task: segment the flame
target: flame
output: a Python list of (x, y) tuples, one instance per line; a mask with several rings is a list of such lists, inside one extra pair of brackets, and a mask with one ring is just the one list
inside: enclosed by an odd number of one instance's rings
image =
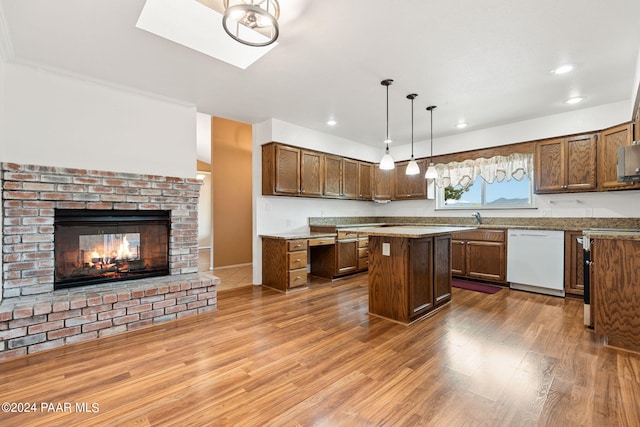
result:
[(118, 256), (116, 257), (119, 259), (128, 258), (132, 256), (132, 254), (130, 250), (130, 244), (127, 239), (125, 235), (122, 242), (123, 243), (121, 243), (117, 252)]

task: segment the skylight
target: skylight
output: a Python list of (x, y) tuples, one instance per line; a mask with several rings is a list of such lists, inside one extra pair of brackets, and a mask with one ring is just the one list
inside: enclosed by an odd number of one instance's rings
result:
[[(250, 47), (237, 42), (227, 35), (222, 26), (222, 15), (214, 10), (194, 0), (146, 0), (145, 4), (135, 27), (139, 28), (242, 69), (247, 68), (277, 45), (277, 42), (264, 47)], [(256, 33), (256, 37), (264, 37), (261, 35)]]

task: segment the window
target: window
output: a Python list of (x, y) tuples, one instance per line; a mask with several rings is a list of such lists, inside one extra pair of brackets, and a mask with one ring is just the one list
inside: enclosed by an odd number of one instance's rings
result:
[(507, 156), (498, 156), (488, 159), (483, 158), (435, 165), (438, 176), (435, 181), (437, 190), (436, 195), (436, 209), (478, 209), (533, 208), (533, 183), (531, 178), (533, 171), (532, 153), (520, 154), (515, 153)]
[(464, 187), (459, 183), (455, 187), (449, 186), (440, 188), (436, 187), (437, 189), (436, 209), (486, 209), (529, 208), (533, 207), (532, 198), (532, 183), (528, 176), (524, 176), (520, 181), (513, 179), (509, 181), (505, 180), (501, 182), (495, 181), (489, 185), (481, 176), (478, 176), (475, 181)]

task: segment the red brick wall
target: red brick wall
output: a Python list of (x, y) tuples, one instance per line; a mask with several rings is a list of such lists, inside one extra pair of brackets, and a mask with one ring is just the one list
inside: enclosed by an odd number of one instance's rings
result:
[[(0, 360), (145, 327), (153, 324), (215, 310), (217, 277), (198, 275), (198, 244), (197, 215), (200, 181), (193, 179), (7, 163), (2, 163), (3, 227), (2, 300), (0, 304)], [(170, 210), (169, 276), (96, 285), (54, 291), (54, 213), (56, 208), (68, 209)]]

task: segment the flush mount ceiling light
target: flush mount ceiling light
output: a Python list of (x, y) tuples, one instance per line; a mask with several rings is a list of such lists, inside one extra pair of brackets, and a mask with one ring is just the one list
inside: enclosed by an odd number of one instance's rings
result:
[(430, 138), (431, 142), (430, 155), (430, 162), (425, 174), (425, 179), (433, 179), (437, 178), (437, 172), (433, 163), (433, 110), (437, 108), (437, 106), (433, 105), (426, 108), (430, 113), (431, 118), (430, 123)]
[(456, 124), (456, 128), (461, 129), (465, 128), (469, 125), (465, 122), (459, 122)]
[(564, 74), (569, 72), (573, 70), (573, 66), (570, 64), (566, 64), (561, 66), (560, 66), (552, 71), (553, 74)]
[(409, 162), (406, 168), (406, 175), (416, 175), (420, 174), (420, 169), (414, 157), (413, 145), (414, 145), (413, 129), (414, 113), (413, 109), (414, 99), (419, 95), (415, 94), (410, 94), (406, 97), (411, 100), (411, 157)]
[(386, 144), (386, 148), (385, 153), (382, 158), (378, 167), (382, 170), (391, 170), (395, 168), (394, 160), (390, 154), (389, 149), (389, 145), (392, 141), (389, 137), (389, 100), (388, 93), (389, 87), (393, 81), (392, 79), (386, 79), (381, 82), (382, 86), (386, 86), (386, 136), (384, 142)]
[(331, 119), (326, 122), (326, 124), (329, 126), (334, 126), (338, 123), (336, 122), (338, 121)]
[(225, 11), (223, 17), (223, 27), (227, 34), (237, 41), (248, 46), (261, 47), (269, 45), (276, 41), (279, 35), (278, 19), (280, 12), (278, 0), (224, 0), (224, 5)]
[(568, 99), (564, 102), (567, 104), (576, 104), (582, 102), (584, 99), (584, 97), (577, 96)]

